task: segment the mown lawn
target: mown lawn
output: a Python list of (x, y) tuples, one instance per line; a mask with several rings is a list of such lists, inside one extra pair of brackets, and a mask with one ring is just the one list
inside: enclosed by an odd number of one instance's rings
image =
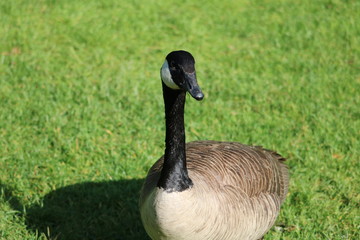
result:
[(356, 0), (259, 0), (193, 1), (151, 0), (147, 1), (103, 0), (0, 0), (0, 239), (12, 240), (49, 239), (80, 240), (147, 239), (140, 221), (137, 205), (139, 190), (149, 167), (162, 154), (164, 145), (164, 118), (159, 69), (167, 53), (182, 48), (193, 53), (197, 62), (198, 81), (206, 97), (201, 103), (188, 98), (186, 110), (187, 141), (203, 139), (237, 141), (248, 144), (260, 145), (276, 150), (288, 159), (291, 175), (290, 191), (275, 228), (264, 239), (360, 239), (359, 183), (360, 131), (360, 2)]

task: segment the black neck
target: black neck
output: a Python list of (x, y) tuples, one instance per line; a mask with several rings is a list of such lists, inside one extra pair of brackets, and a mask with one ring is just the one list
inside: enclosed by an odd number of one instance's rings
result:
[(185, 142), (184, 113), (186, 91), (176, 90), (169, 89), (163, 82), (163, 94), (165, 106), (166, 130), (166, 137), (165, 141), (166, 145), (164, 157), (164, 162), (159, 181), (158, 182), (158, 187), (162, 188), (169, 192), (177, 191), (177, 192), (185, 190), (192, 186), (192, 182), (188, 175), (186, 165)]

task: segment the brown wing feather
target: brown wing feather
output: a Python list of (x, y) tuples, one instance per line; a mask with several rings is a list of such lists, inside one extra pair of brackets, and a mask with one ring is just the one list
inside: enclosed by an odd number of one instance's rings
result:
[[(258, 146), (249, 146), (234, 142), (200, 141), (187, 143), (186, 148), (187, 165), (190, 177), (195, 176), (203, 179), (215, 189), (230, 186), (239, 189), (250, 197), (255, 197), (262, 193), (276, 194), (283, 202), (287, 194), (289, 178), (287, 166), (283, 162), (286, 160), (282, 156), (275, 152)], [(156, 185), (159, 178), (163, 162), (162, 156), (152, 167), (149, 171), (148, 176), (143, 187), (142, 195), (140, 201), (140, 205), (143, 200)]]

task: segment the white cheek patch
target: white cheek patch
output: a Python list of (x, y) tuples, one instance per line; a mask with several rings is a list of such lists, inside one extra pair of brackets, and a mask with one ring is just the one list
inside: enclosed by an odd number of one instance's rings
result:
[(178, 85), (176, 84), (175, 83), (172, 78), (169, 67), (167, 60), (165, 60), (165, 61), (161, 68), (160, 75), (161, 73), (161, 78), (165, 85), (170, 88), (173, 89), (180, 89)]

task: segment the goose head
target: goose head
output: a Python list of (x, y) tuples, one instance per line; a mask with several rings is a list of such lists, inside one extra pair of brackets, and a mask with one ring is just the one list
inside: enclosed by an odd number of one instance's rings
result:
[(203, 99), (204, 95), (201, 90), (197, 82), (196, 75), (195, 66), (195, 62), (194, 58), (190, 53), (186, 51), (181, 50), (179, 51), (174, 51), (168, 54), (162, 66), (160, 71), (162, 82), (169, 88), (173, 90), (178, 90), (188, 92), (194, 98), (199, 101)]

